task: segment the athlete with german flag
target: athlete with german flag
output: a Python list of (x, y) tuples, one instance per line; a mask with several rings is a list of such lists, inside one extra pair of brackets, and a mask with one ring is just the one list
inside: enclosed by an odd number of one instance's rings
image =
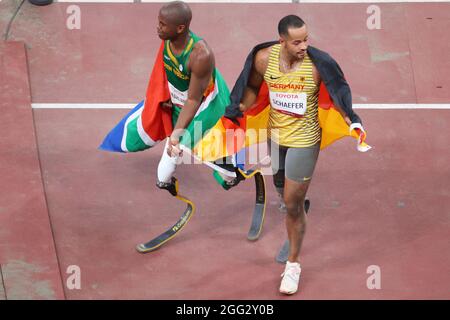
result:
[(301, 270), (299, 255), (306, 228), (306, 218), (304, 204), (305, 198), (319, 154), (319, 150), (344, 135), (354, 135), (358, 140), (358, 151), (367, 151), (370, 147), (364, 143), (365, 134), (359, 117), (353, 112), (350, 89), (338, 64), (326, 53), (308, 45), (308, 29), (303, 20), (293, 14), (280, 19), (278, 27), (279, 41), (260, 44), (252, 50), (231, 94), (232, 103), (227, 109), (224, 116), (249, 129), (249, 120), (254, 124), (262, 122), (254, 120), (266, 111), (264, 123), (268, 130), (268, 141), (271, 154), (274, 185), (283, 196), (287, 211), (286, 224), (289, 243), (288, 256), (279, 291), (285, 294), (294, 294), (298, 289)]

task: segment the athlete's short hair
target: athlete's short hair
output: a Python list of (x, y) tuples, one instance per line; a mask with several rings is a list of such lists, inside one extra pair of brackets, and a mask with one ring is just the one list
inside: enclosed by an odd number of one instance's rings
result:
[(178, 25), (185, 25), (188, 29), (192, 18), (192, 13), (190, 8), (188, 4), (182, 1), (174, 1), (164, 4), (160, 10), (160, 11), (168, 16), (172, 20), (170, 21)]
[(305, 25), (305, 22), (299, 17), (295, 15), (290, 15), (283, 17), (279, 22), (278, 27), (278, 31), (280, 36), (287, 36), (288, 34), (288, 29), (291, 28), (300, 28)]

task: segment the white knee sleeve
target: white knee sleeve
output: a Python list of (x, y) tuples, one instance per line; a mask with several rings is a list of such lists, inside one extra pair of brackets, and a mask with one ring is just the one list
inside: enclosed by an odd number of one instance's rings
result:
[(164, 149), (163, 154), (159, 163), (157, 172), (158, 180), (161, 182), (170, 182), (173, 175), (174, 175), (176, 168), (178, 161), (179, 163), (180, 157), (176, 156), (174, 157), (170, 157), (167, 153), (168, 141), (167, 139)]

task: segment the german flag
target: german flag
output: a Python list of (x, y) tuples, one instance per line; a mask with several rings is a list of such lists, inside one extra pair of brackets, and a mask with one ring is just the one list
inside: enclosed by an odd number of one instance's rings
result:
[[(194, 148), (194, 152), (206, 161), (212, 161), (235, 154), (240, 150), (253, 144), (263, 142), (267, 137), (265, 133), (267, 128), (270, 104), (269, 99), (269, 91), (266, 83), (262, 82), (256, 102), (249, 110), (242, 114), (239, 110), (239, 105), (249, 78), (255, 55), (260, 50), (278, 43), (274, 41), (257, 45), (250, 53), (245, 62), (244, 67), (239, 76), (231, 93), (231, 104), (227, 107), (225, 114), (203, 138), (201, 142)], [(365, 152), (372, 148), (365, 142), (366, 134), (359, 116), (353, 111), (350, 88), (339, 65), (329, 54), (316, 48), (309, 46), (307, 51), (320, 74), (322, 80), (319, 91), (319, 122), (322, 130), (321, 149), (344, 137), (353, 137), (357, 142), (357, 151)], [(345, 121), (343, 115), (348, 116), (352, 123), (350, 127)]]

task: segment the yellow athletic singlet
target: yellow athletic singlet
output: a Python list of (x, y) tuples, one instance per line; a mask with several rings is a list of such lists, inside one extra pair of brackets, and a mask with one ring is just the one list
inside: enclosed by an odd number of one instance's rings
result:
[(281, 73), (279, 67), (279, 58), (281, 45), (277, 44), (272, 47), (269, 59), (268, 67), (265, 73), (264, 78), (269, 88), (270, 100), (271, 105), (269, 119), (269, 137), (274, 141), (281, 145), (289, 147), (309, 147), (314, 145), (321, 139), (321, 133), (318, 118), (318, 97), (319, 87), (314, 83), (312, 68), (312, 61), (306, 53), (303, 61), (298, 69), (289, 73)]

